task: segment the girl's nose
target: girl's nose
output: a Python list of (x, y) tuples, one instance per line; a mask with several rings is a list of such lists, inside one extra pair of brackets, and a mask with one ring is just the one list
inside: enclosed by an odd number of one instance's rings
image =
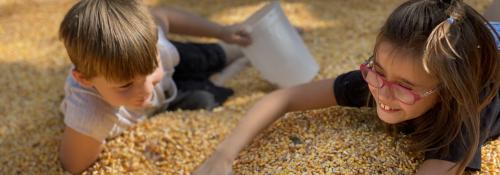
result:
[(385, 85), (383, 86), (382, 87), (378, 89), (378, 95), (379, 97), (377, 98), (384, 100), (384, 101), (393, 100), (394, 96), (393, 97), (392, 88), (391, 90), (390, 86)]

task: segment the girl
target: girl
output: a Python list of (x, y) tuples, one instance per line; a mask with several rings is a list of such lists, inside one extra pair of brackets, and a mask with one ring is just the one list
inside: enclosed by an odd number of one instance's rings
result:
[(415, 144), (409, 146), (410, 150), (425, 151), (425, 162), (417, 169), (417, 174), (461, 174), (465, 169), (480, 170), (480, 147), (488, 140), (500, 135), (500, 97), (498, 93), (500, 85), (499, 55), (495, 44), (498, 34), (484, 18), (468, 5), (458, 0), (411, 0), (404, 3), (394, 10), (382, 27), (376, 41), (372, 56), (364, 63), (360, 65), (360, 69), (343, 74), (334, 79), (323, 80), (273, 92), (262, 99), (243, 117), (234, 131), (218, 147), (214, 154), (197, 169), (194, 174), (226, 174), (231, 173), (232, 162), (243, 148), (262, 130), (287, 112), (320, 108), (336, 105), (360, 107), (366, 105), (375, 107), (379, 118), (390, 126), (392, 131), (406, 131)]

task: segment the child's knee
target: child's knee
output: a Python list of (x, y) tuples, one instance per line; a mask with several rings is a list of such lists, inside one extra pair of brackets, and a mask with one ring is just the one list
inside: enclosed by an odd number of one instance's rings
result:
[(211, 110), (219, 105), (216, 101), (214, 95), (206, 91), (200, 90), (198, 91), (193, 91), (190, 95), (186, 96), (184, 109), (192, 109), (190, 110), (202, 109)]
[(243, 53), (238, 45), (223, 43), (225, 42), (219, 42), (218, 44), (222, 49), (223, 50), (226, 57), (226, 64), (228, 64), (237, 59), (243, 57)]

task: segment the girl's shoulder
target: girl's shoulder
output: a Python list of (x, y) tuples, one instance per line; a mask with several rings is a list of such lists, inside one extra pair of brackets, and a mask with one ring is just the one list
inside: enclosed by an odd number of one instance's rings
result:
[(352, 70), (354, 71), (347, 72), (336, 77), (335, 81), (333, 84), (333, 89), (336, 100), (338, 105), (342, 106), (357, 107), (365, 106), (369, 105), (370, 94), (369, 89), (367, 84), (364, 80), (360, 71), (358, 70)]
[[(484, 122), (489, 123), (493, 122), (492, 124), (496, 121), (500, 127), (500, 89), (496, 89), (486, 88), (481, 92), (480, 96), (483, 101), (485, 97), (486, 99), (486, 95), (493, 91), (493, 92), (497, 93), (496, 94), (491, 100), (487, 106), (481, 111), (481, 122), (484, 123)], [(495, 121), (490, 121), (493, 120)]]
[(492, 32), (497, 46), (497, 50), (499, 50), (500, 52), (500, 41), (499, 37), (500, 33), (500, 21), (498, 22), (494, 21), (490, 21), (489, 24), (493, 27), (492, 30), (493, 30)]
[[(481, 148), (486, 142), (499, 136), (500, 136), (500, 93), (497, 93), (495, 97), (491, 101), (481, 112), (480, 125), (480, 144), (471, 162), (466, 166), (471, 169), (479, 170), (481, 166)], [(451, 142), (449, 146), (449, 150), (448, 154), (443, 154), (439, 150), (435, 151), (429, 151), (425, 153), (425, 159), (437, 159), (450, 161), (454, 162), (458, 162), (465, 154), (470, 147), (470, 143), (468, 139), (470, 133), (465, 132), (463, 129), (459, 134), (460, 136), (456, 138)], [(484, 92), (480, 95), (483, 95), (487, 92)], [(495, 91), (499, 91), (498, 89)]]

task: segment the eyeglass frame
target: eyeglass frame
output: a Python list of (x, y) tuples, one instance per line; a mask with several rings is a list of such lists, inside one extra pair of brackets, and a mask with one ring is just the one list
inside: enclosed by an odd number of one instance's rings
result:
[[(403, 103), (408, 105), (412, 105), (423, 98), (428, 96), (438, 91), (439, 87), (439, 86), (427, 91), (423, 93), (418, 93), (411, 90), (396, 83), (392, 82), (388, 80), (379, 73), (372, 69), (374, 63), (373, 58), (374, 60), (374, 56), (371, 56), (370, 58), (360, 65), (359, 69), (360, 69), (363, 79), (368, 85), (378, 89), (380, 89), (387, 85), (389, 89), (390, 89), (393, 96), (399, 101)], [(394, 95), (393, 88), (393, 86), (397, 86), (405, 90), (410, 93), (413, 97), (413, 102), (411, 103), (404, 102), (404, 101)], [(365, 74), (362, 72), (365, 70), (374, 73), (377, 79), (381, 79), (382, 81), (380, 87), (377, 87), (369, 83), (366, 79)]]

